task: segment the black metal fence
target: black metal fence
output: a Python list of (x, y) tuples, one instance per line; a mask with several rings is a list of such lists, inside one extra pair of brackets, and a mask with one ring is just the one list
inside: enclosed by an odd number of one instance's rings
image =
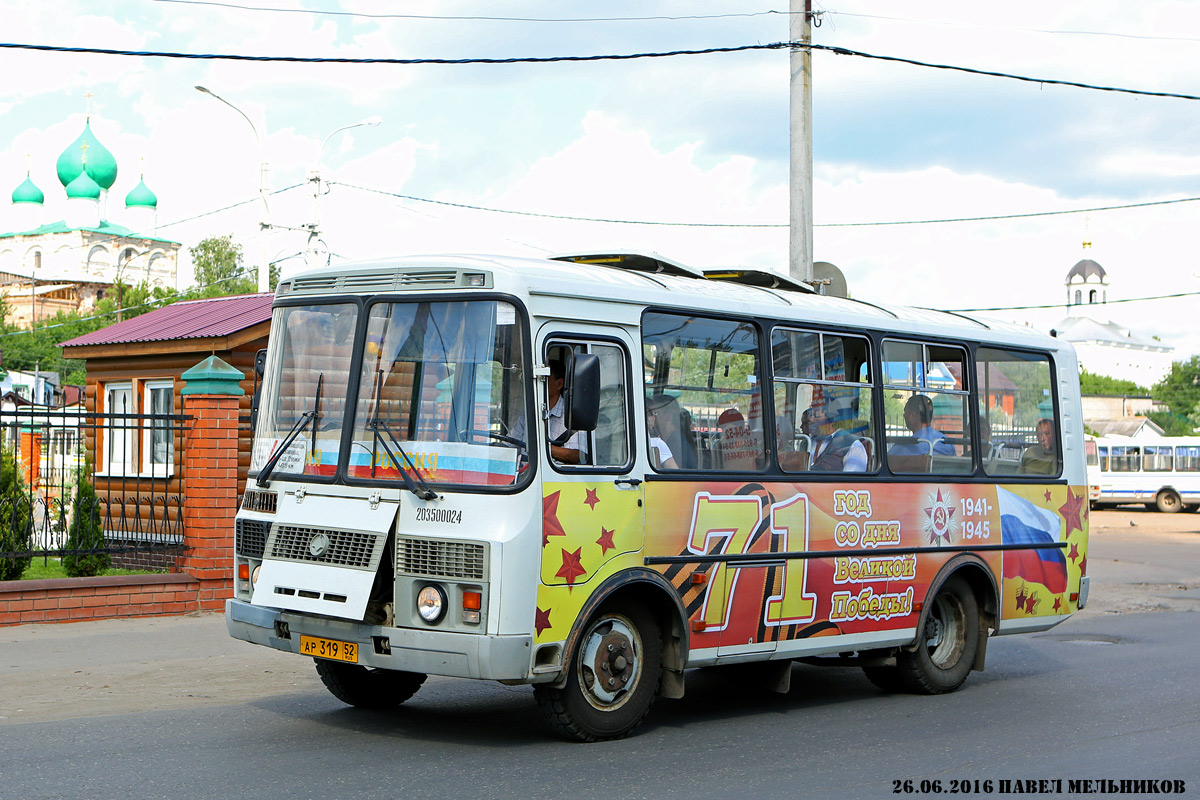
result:
[(139, 569), (169, 569), (184, 550), (182, 467), (181, 452), (188, 416), (176, 414), (97, 414), (69, 408), (20, 407), (0, 410), (0, 560), (108, 554), (112, 566)]

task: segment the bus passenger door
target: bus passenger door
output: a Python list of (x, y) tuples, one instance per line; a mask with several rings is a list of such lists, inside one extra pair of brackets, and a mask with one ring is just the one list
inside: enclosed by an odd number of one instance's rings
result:
[[(539, 632), (538, 641), (551, 641), (565, 635), (594, 588), (620, 570), (642, 565), (643, 529), (643, 495), (641, 478), (632, 474), (634, 463), (631, 419), (632, 401), (630, 394), (630, 338), (619, 328), (571, 325), (569, 333), (561, 323), (545, 324), (539, 337), (536, 362), (549, 366), (557, 361), (567, 365), (574, 354), (587, 353), (597, 356), (600, 365), (599, 414), (595, 430), (569, 435), (560, 446), (578, 452), (579, 464), (558, 460), (550, 444), (550, 433), (561, 428), (552, 420), (538, 419), (538, 451), (530, 456), (539, 459), (543, 485), (543, 524), (541, 574), (538, 596), (539, 625), (550, 624), (554, 639)], [(549, 392), (554, 374), (537, 383), (535, 406), (542, 414), (551, 413)]]

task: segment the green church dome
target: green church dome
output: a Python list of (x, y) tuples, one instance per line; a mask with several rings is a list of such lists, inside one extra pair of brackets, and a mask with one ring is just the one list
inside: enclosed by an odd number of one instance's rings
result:
[(93, 199), (98, 200), (101, 193), (101, 186), (84, 170), (79, 173), (76, 178), (65, 187), (68, 199)]
[(44, 203), (44, 194), (32, 181), (28, 173), (25, 181), (16, 188), (12, 194), (12, 203), (17, 204), (23, 203), (40, 205)]
[(99, 142), (91, 131), (89, 122), (85, 123), (85, 130), (57, 159), (57, 174), (61, 184), (66, 188), (74, 181), (86, 170), (92, 180), (103, 189), (109, 189), (115, 182), (118, 170), (116, 161), (112, 153)]
[(128, 193), (125, 199), (125, 204), (126, 208), (148, 208), (155, 209), (157, 206), (157, 196), (145, 185), (143, 176), (136, 187)]

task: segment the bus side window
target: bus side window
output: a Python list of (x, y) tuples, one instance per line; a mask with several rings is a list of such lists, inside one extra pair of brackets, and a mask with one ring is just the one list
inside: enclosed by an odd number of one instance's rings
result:
[(955, 346), (892, 340), (883, 342), (883, 367), (885, 427), (887, 438), (887, 461), (894, 473), (968, 474), (975, 470), (968, 394), (967, 357), (965, 349)]
[(875, 471), (877, 465), (872, 407), (872, 396), (868, 339), (823, 332), (775, 328), (771, 339), (778, 461), (782, 471), (861, 472)]
[[(599, 392), (599, 407), (595, 430), (578, 432), (571, 440), (583, 439), (579, 465), (554, 463), (556, 468), (605, 468), (624, 467), (630, 463), (630, 447), (628, 417), (628, 374), (625, 350), (618, 345), (606, 342), (576, 340), (571, 342), (555, 341), (547, 345), (547, 361), (557, 359), (565, 364), (571, 360), (571, 353), (590, 353), (598, 358), (600, 371)], [(543, 425), (542, 436), (547, 434)]]
[(657, 449), (665, 469), (716, 471), (761, 471), (766, 465), (759, 337), (755, 325), (745, 321), (648, 312), (643, 316), (643, 356), (647, 419), (647, 447)]
[(981, 347), (976, 350), (976, 390), (984, 471), (990, 475), (1019, 475), (1033, 477), (1057, 476), (1062, 470), (1060, 422), (1055, 418), (1049, 357), (1045, 354)]

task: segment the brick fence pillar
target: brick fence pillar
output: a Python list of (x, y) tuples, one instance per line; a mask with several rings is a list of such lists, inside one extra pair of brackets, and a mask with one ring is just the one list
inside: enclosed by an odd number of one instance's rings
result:
[(237, 508), (238, 448), (238, 419), (243, 373), (214, 355), (183, 373), (186, 385), (182, 392), (186, 413), (193, 417), (184, 439), (184, 533), (186, 549), (180, 561), (180, 570), (199, 580), (199, 609), (220, 610), (233, 591), (233, 562), (234, 518)]

